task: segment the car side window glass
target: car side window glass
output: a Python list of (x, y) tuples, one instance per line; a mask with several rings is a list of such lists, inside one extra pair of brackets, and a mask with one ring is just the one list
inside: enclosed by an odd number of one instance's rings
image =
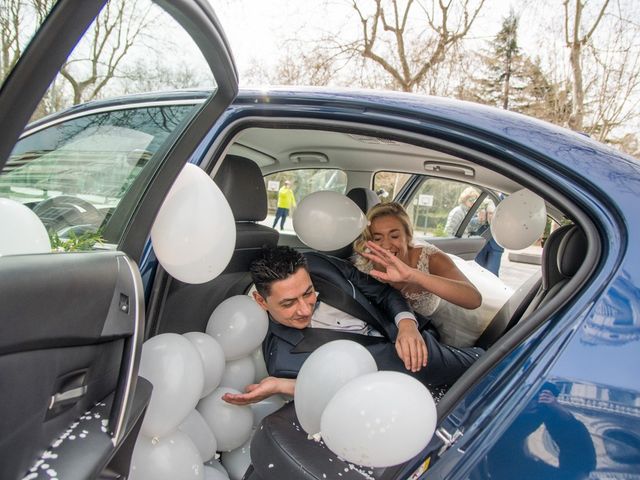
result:
[(268, 217), (262, 223), (289, 233), (293, 233), (292, 220), (291, 216), (297, 205), (303, 198), (312, 193), (319, 191), (334, 191), (342, 194), (346, 194), (347, 176), (343, 171), (336, 169), (301, 169), (279, 172), (265, 176), (265, 183), (268, 199)]
[(381, 171), (376, 173), (374, 177), (373, 188), (382, 201), (389, 201), (395, 198), (396, 194), (400, 191), (412, 176), (411, 174), (396, 172)]
[(485, 198), (475, 211), (472, 216), (463, 233), (462, 237), (478, 236), (482, 236), (486, 238), (490, 237), (490, 227), (496, 207), (494, 200), (490, 198)]
[(412, 220), (414, 229), (414, 237), (419, 238), (448, 237), (454, 237), (480, 194), (480, 189), (461, 182), (446, 179), (434, 178), (425, 178), (425, 179), (407, 203), (407, 209)]
[(56, 124), (33, 133), (18, 143), (0, 176), (0, 196), (19, 202), (29, 207), (39, 216), (55, 242), (65, 238), (99, 232), (131, 185), (165, 140), (193, 108), (193, 105), (160, 105), (148, 107), (120, 110), (89, 115)]
[[(90, 249), (96, 246), (115, 247), (123, 231), (106, 227), (122, 199), (127, 197), (127, 205), (135, 205), (162, 161), (165, 146), (188, 124), (188, 120), (215, 91), (216, 82), (206, 61), (195, 42), (170, 15), (149, 0), (134, 2), (114, 0), (108, 2), (71, 54), (40, 103), (29, 125), (0, 174), (0, 196), (25, 205), (38, 215), (48, 231), (54, 250)], [(16, 2), (7, 3), (23, 5), (27, 25), (36, 21), (38, 16), (28, 8), (41, 2)], [(154, 92), (190, 88), (169, 98)], [(106, 229), (110, 238), (103, 237)]]

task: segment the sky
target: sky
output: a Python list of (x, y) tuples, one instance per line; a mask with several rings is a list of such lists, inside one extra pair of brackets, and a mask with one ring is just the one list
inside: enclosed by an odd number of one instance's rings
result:
[[(266, 65), (276, 65), (283, 44), (292, 39), (311, 40), (330, 30), (337, 31), (346, 36), (352, 34), (360, 26), (352, 19), (353, 11), (348, 0), (210, 0), (222, 24), (231, 45), (236, 63), (241, 74), (248, 69), (257, 62)], [(499, 30), (502, 19), (508, 15), (511, 7), (520, 15), (521, 26), (519, 38), (520, 46), (526, 51), (535, 52), (539, 32), (543, 31), (541, 23), (547, 25), (556, 17), (539, 22), (540, 15), (544, 15), (543, 2), (529, 1), (486, 0), (482, 10), (468, 41), (483, 44), (492, 39)], [(562, 12), (558, 4), (558, 15)]]

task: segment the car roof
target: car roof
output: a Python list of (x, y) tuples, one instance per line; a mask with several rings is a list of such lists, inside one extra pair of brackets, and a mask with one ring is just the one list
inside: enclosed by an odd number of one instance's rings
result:
[[(607, 195), (622, 196), (616, 203), (621, 206), (631, 201), (625, 193), (631, 191), (634, 196), (636, 191), (619, 184), (632, 181), (640, 175), (640, 165), (637, 160), (582, 134), (531, 117), (497, 108), (455, 99), (392, 91), (319, 87), (284, 87), (257, 87), (241, 89), (231, 108), (257, 104), (283, 107), (291, 111), (302, 108), (330, 111), (335, 108), (350, 109), (359, 114), (366, 113), (369, 117), (381, 119), (391, 125), (399, 119), (406, 121), (409, 116), (415, 123), (437, 128), (443, 136), (455, 132), (459, 139), (471, 135), (482, 139), (493, 147), (498, 146), (506, 156), (522, 154), (538, 162), (552, 164), (555, 171), (577, 176), (592, 183), (592, 190), (605, 190)], [(210, 96), (211, 90), (176, 90), (129, 95), (84, 103), (29, 124), (27, 132), (39, 129), (62, 118), (102, 109), (116, 109), (131, 105), (183, 102), (201, 102)], [(614, 189), (601, 188), (612, 182), (612, 177), (616, 185)], [(265, 168), (265, 173), (276, 170)], [(614, 176), (613, 171), (620, 172)]]

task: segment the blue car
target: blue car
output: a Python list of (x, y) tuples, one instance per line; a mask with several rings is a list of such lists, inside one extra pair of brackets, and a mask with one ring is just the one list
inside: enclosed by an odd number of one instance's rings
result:
[[(491, 240), (486, 218), (508, 195), (526, 188), (545, 200), (549, 228), (535, 246), (521, 252), (497, 251), (498, 274), (512, 294), (476, 342), (487, 351), (446, 393), (437, 404), (438, 420), (432, 439), (422, 452), (401, 465), (372, 469), (350, 466), (295, 427), (295, 411), (290, 405), (265, 418), (252, 440), (250, 464), (243, 475), (246, 480), (347, 478), (404, 479), (447, 478), (640, 478), (640, 381), (633, 370), (640, 362), (640, 260), (630, 249), (640, 240), (640, 221), (635, 204), (640, 197), (640, 163), (583, 135), (517, 114), (456, 100), (392, 92), (318, 88), (238, 89), (238, 77), (225, 36), (209, 4), (202, 0), (158, 1), (152, 6), (178, 28), (212, 72), (208, 88), (138, 93), (80, 104), (29, 123), (59, 69), (84, 45), (83, 37), (105, 2), (60, 0), (43, 21), (0, 90), (0, 198), (25, 205), (41, 219), (60, 250), (86, 249), (80, 252), (2, 254), (0, 266), (0, 478), (127, 478), (134, 445), (153, 387), (137, 374), (143, 341), (158, 334), (203, 331), (212, 312), (221, 302), (252, 287), (247, 267), (265, 242), (309, 250), (292, 228), (290, 218), (274, 223), (278, 187), (288, 179), (298, 200), (315, 191), (330, 190), (349, 195), (364, 209), (381, 199), (399, 201), (409, 210), (416, 236), (466, 260), (474, 260)], [(154, 220), (176, 177), (187, 162), (197, 165), (215, 180), (228, 201), (236, 221), (236, 243), (231, 261), (217, 278), (201, 284), (186, 284), (168, 274), (156, 259), (149, 237)], [(444, 227), (462, 191), (471, 187), (477, 195), (451, 234)], [(13, 225), (0, 223), (1, 235), (10, 235)]]

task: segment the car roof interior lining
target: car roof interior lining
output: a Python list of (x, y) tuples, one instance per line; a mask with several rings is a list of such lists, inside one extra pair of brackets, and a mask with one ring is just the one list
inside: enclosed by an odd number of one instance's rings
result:
[[(411, 150), (411, 155), (403, 155), (403, 160), (413, 161), (413, 167), (394, 168), (393, 162), (369, 166), (365, 163), (355, 167), (347, 168), (329, 155), (330, 161), (326, 163), (305, 165), (306, 168), (336, 168), (348, 171), (369, 172), (372, 176), (378, 171), (398, 171), (404, 173), (426, 175), (476, 184), (499, 192), (510, 193), (526, 187), (524, 180), (520, 180), (520, 171), (513, 168), (509, 161), (443, 140), (422, 134), (403, 132), (394, 129), (357, 124), (350, 122), (332, 122), (321, 120), (250, 117), (241, 119), (229, 125), (224, 133), (218, 136), (205, 157), (203, 168), (210, 166), (213, 159), (235, 152), (243, 151), (243, 156), (250, 158), (260, 165), (264, 175), (292, 169), (301, 169), (300, 165), (289, 161), (290, 150), (300, 150), (300, 146), (275, 152), (275, 147), (269, 146), (274, 137), (281, 142), (295, 137), (294, 132), (303, 132), (305, 137), (322, 135), (326, 143), (337, 138), (352, 138), (354, 133), (374, 135), (378, 138), (393, 138), (393, 141)], [(450, 164), (454, 159), (459, 166), (473, 168), (476, 177), (471, 178), (462, 171), (458, 172), (446, 170), (426, 172), (424, 165), (426, 161), (434, 162), (439, 154), (443, 162)], [(557, 208), (564, 203), (549, 202), (549, 197), (545, 197), (548, 214), (557, 221), (564, 217), (564, 208)], [(328, 150), (317, 141), (306, 149)], [(383, 148), (378, 155), (388, 157), (387, 144), (383, 144)], [(539, 187), (541, 178), (537, 178), (530, 184)], [(455, 152), (460, 156), (444, 153), (439, 149)], [(215, 175), (219, 162), (215, 163), (211, 176)], [(260, 138), (260, 144), (256, 140), (246, 141), (253, 136)], [(368, 161), (372, 158), (369, 151), (365, 149)], [(275, 158), (276, 163), (269, 163)], [(269, 165), (261, 166), (268, 161)], [(356, 151), (351, 147), (350, 152)]]
[[(394, 171), (393, 163), (388, 160), (391, 155), (403, 156), (402, 172), (419, 174), (434, 173), (425, 169), (424, 161), (454, 163), (472, 168), (475, 172), (474, 182), (499, 191), (508, 192), (517, 190), (521, 187), (509, 178), (479, 164), (474, 160), (476, 152), (424, 134), (411, 134), (393, 129), (347, 122), (303, 119), (249, 117), (240, 119), (228, 126), (225, 133), (219, 136), (209, 150), (204, 163), (210, 165), (211, 161), (237, 149), (241, 149), (246, 157), (253, 159), (258, 164), (265, 163), (264, 158), (277, 160), (261, 168), (264, 175), (301, 167), (288, 159), (290, 154), (299, 151), (319, 151), (327, 155), (330, 161), (304, 164), (308, 168), (333, 168), (363, 171)], [(362, 143), (352, 137), (355, 133), (374, 135), (380, 138), (394, 138), (393, 150), (388, 144), (372, 145)], [(446, 175), (436, 172), (433, 176), (471, 181), (463, 172), (446, 171)], [(346, 169), (345, 161), (335, 154), (337, 150), (349, 155)], [(354, 163), (354, 152), (359, 152), (365, 160)], [(292, 146), (291, 142), (296, 137), (295, 132), (303, 140)], [(446, 152), (458, 150), (458, 157)], [(288, 148), (277, 147), (288, 141)], [(501, 180), (497, 185), (491, 178)]]

